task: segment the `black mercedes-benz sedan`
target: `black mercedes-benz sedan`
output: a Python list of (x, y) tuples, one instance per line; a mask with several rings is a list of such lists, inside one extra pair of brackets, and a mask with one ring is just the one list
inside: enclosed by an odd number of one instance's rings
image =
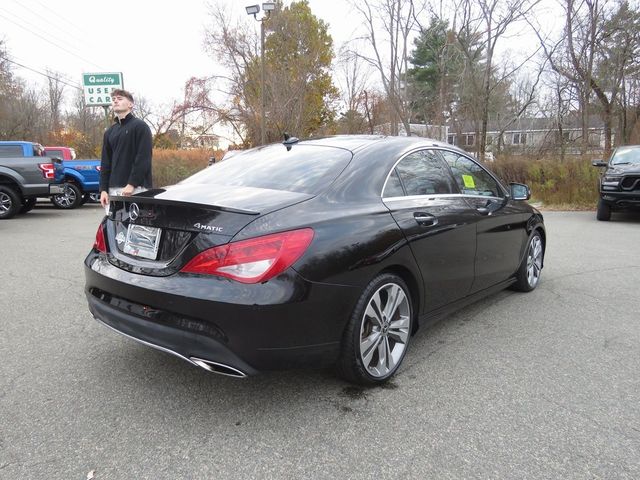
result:
[(526, 203), (530, 190), (523, 184), (504, 185), (465, 152), (447, 144), (416, 137), (340, 136), (253, 148), (211, 166), (176, 185), (127, 197), (112, 197), (109, 212), (98, 228), (95, 243), (85, 262), (87, 297), (90, 311), (97, 320), (128, 337), (177, 356), (208, 371), (241, 377), (272, 369), (335, 365), (339, 373), (349, 381), (367, 384), (383, 383), (398, 370), (416, 329), (482, 297), (508, 287), (523, 291), (533, 290), (539, 283), (547, 238), (541, 213)]

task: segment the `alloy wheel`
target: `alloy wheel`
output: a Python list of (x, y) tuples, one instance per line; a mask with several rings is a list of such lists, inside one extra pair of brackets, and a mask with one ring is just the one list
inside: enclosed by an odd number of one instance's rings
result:
[(73, 188), (72, 188), (65, 184), (64, 189), (64, 193), (56, 195), (56, 200), (59, 206), (63, 208), (70, 208), (75, 203), (77, 199), (76, 194)]
[(13, 202), (10, 196), (4, 192), (0, 192), (0, 213), (5, 213), (9, 211), (11, 209)]
[(528, 251), (527, 262), (527, 280), (530, 287), (535, 287), (539, 281), (542, 267), (542, 259), (543, 253), (542, 242), (539, 236), (535, 235), (531, 240)]
[(364, 367), (371, 376), (378, 378), (387, 376), (396, 369), (403, 356), (408, 344), (410, 333), (410, 320), (411, 310), (408, 298), (402, 287), (395, 283), (389, 283), (380, 287), (372, 296), (363, 314), (360, 331), (360, 357)]

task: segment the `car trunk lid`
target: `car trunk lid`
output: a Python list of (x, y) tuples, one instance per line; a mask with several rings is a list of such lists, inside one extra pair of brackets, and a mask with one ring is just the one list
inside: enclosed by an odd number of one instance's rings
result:
[(121, 268), (151, 275), (168, 275), (175, 272), (199, 251), (229, 242), (240, 230), (260, 216), (313, 197), (309, 194), (247, 187), (189, 184), (147, 191), (131, 197), (111, 197), (110, 206), (106, 231), (111, 262)]

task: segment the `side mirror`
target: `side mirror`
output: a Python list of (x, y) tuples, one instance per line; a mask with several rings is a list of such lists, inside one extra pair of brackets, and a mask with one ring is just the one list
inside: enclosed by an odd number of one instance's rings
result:
[(593, 162), (592, 160), (592, 165), (595, 167), (607, 167), (607, 162), (600, 160), (594, 160)]
[(516, 201), (529, 200), (530, 198), (530, 190), (528, 186), (524, 184), (514, 183), (510, 183), (510, 190), (511, 198)]

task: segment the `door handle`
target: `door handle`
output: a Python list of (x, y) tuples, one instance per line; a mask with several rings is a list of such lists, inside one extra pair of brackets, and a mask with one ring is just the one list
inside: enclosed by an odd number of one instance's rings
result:
[(426, 226), (434, 226), (438, 224), (438, 218), (423, 212), (414, 212), (414, 218), (419, 225)]

